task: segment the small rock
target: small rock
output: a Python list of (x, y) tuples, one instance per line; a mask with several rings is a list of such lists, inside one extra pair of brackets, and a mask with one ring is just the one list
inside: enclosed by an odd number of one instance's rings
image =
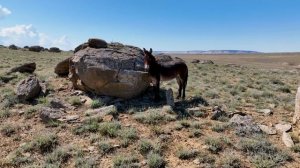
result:
[(195, 114), (193, 113), (197, 112), (201, 111), (201, 108), (199, 107), (196, 107), (192, 108), (188, 108), (187, 111), (191, 114)]
[(199, 165), (200, 164), (200, 160), (199, 159), (195, 159), (193, 162), (194, 164)]
[(121, 146), (117, 144), (116, 144), (112, 146), (114, 147), (112, 148), (119, 148)]
[(57, 109), (55, 109), (47, 107), (42, 107), (40, 111), (40, 118), (41, 118), (43, 122), (55, 121), (61, 118), (62, 118), (63, 112), (61, 110)]
[(263, 113), (265, 115), (271, 115), (272, 114), (272, 110), (270, 109), (258, 109), (257, 112), (259, 113)]
[(18, 84), (17, 88), (16, 93), (18, 97), (21, 101), (28, 100), (32, 99), (36, 97), (40, 94), (41, 88), (39, 81), (35, 76), (32, 75), (27, 78), (23, 80)]
[(20, 114), (18, 115), (23, 115), (25, 111), (21, 110), (17, 112)]
[(74, 91), (72, 94), (71, 92), (71, 96), (78, 96), (83, 95), (84, 92), (79, 90)]
[(173, 112), (173, 108), (169, 105), (166, 105), (162, 107), (162, 112), (167, 113), (172, 113)]
[(167, 105), (171, 105), (169, 106), (173, 107), (175, 106), (174, 100), (173, 93), (172, 89), (168, 89), (166, 92), (166, 97)]
[(85, 98), (80, 98), (80, 101), (83, 105), (87, 100)]
[(71, 121), (78, 120), (79, 119), (79, 115), (69, 115), (65, 117), (66, 122), (67, 121)]
[(225, 111), (222, 110), (219, 106), (215, 106), (213, 109), (213, 114), (212, 112), (211, 120), (218, 120), (220, 117), (225, 116), (227, 115)]
[(265, 125), (258, 125), (263, 132), (269, 135), (275, 135), (276, 133), (276, 129), (273, 128)]
[(291, 130), (292, 127), (291, 124), (276, 124), (275, 127), (278, 131), (283, 132), (289, 132), (287, 131)]
[(53, 108), (58, 108), (56, 109), (62, 108), (66, 108), (66, 107), (61, 100), (54, 98), (55, 99), (51, 99), (49, 103), (50, 103), (50, 107)]
[(95, 147), (93, 146), (89, 146), (88, 149), (88, 151), (94, 151), (95, 149)]
[(294, 143), (291, 137), (288, 133), (284, 132), (283, 132), (282, 136), (282, 140), (287, 147), (291, 147), (294, 146)]
[(113, 112), (117, 110), (116, 106), (112, 105), (111, 105), (109, 106), (108, 106), (96, 109), (88, 110), (85, 112), (85, 115), (92, 116), (90, 115), (102, 114), (103, 116), (109, 113)]

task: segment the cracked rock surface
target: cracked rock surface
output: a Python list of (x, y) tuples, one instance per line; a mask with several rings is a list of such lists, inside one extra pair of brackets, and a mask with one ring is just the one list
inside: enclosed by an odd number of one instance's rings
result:
[(144, 65), (143, 60), (143, 51), (136, 47), (112, 43), (114, 44), (109, 44), (107, 48), (101, 48), (97, 49), (93, 48), (86, 48), (75, 53), (75, 54), (71, 61), (74, 69), (74, 74), (70, 75), (78, 79), (72, 81), (75, 88), (79, 80), (85, 91), (86, 90), (91, 91), (97, 94), (117, 97), (127, 99), (137, 96), (146, 90), (149, 85), (149, 78), (147, 73), (142, 70)]

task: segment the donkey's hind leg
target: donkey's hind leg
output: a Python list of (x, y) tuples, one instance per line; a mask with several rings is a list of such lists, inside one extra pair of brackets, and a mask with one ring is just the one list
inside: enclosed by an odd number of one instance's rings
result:
[(182, 82), (183, 87), (182, 91), (183, 89), (182, 93), (183, 91), (182, 99), (185, 99), (185, 92), (187, 84), (188, 76), (187, 74), (183, 79)]
[(182, 87), (183, 89), (182, 85), (183, 87), (182, 82), (182, 81), (179, 76), (175, 78), (177, 79), (176, 80), (177, 82), (179, 87), (178, 90), (178, 94), (176, 98), (179, 99), (181, 97)]

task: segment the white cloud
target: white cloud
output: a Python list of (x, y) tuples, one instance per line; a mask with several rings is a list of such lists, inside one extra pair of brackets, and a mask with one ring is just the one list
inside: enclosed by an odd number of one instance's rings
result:
[(27, 45), (29, 46), (34, 45), (40, 45), (47, 48), (52, 47), (58, 47), (64, 50), (69, 50), (74, 48), (74, 47), (66, 35), (64, 35), (58, 38), (49, 37), (49, 36), (43, 33), (38, 32), (32, 25), (17, 25), (12, 27), (8, 27), (0, 29), (0, 43), (7, 45), (14, 44), (21, 47)]
[(8, 9), (4, 7), (3, 8), (0, 4), (0, 19), (5, 17), (6, 16), (11, 14), (12, 12)]

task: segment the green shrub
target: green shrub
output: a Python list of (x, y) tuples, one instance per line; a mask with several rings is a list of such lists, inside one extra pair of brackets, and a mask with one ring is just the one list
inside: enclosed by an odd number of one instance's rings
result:
[(101, 100), (97, 99), (95, 100), (93, 100), (91, 104), (91, 108), (94, 109), (101, 107), (105, 105)]

